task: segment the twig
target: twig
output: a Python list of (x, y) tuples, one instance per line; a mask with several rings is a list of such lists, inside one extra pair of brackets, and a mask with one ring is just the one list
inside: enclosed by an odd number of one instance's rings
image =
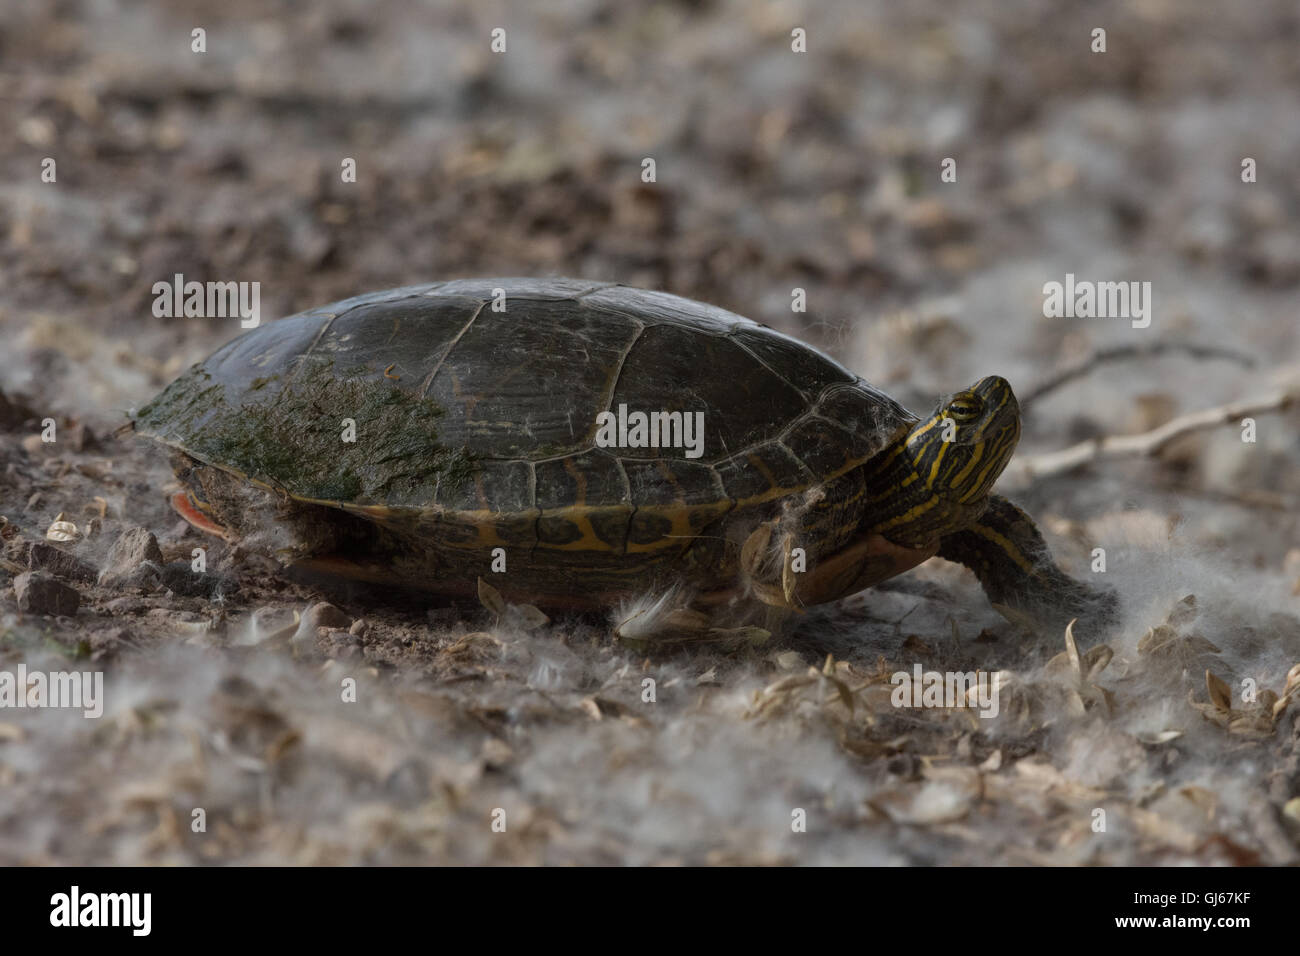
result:
[(1200, 359), (1224, 359), (1236, 362), (1247, 368), (1254, 365), (1254, 359), (1242, 353), (1219, 347), (1167, 340), (1162, 340), (1136, 345), (1124, 345), (1097, 350), (1079, 360), (1063, 366), (1019, 395), (1019, 403), (1023, 406), (1034, 401), (1072, 381), (1081, 377), (1099, 365), (1115, 361), (1150, 357), (1172, 353), (1181, 353)]
[(1300, 402), (1300, 390), (1290, 389), (1256, 399), (1209, 408), (1175, 418), (1151, 431), (1135, 435), (1106, 436), (1082, 442), (1059, 451), (1013, 460), (1005, 475), (1017, 484), (1027, 484), (1035, 480), (1065, 472), (1087, 463), (1115, 459), (1156, 455), (1171, 442), (1184, 435), (1260, 414), (1284, 411)]
[(1181, 496), (1193, 496), (1214, 501), (1233, 504), (1246, 508), (1279, 511), (1289, 513), (1300, 512), (1300, 497), (1287, 495), (1256, 488), (1247, 488), (1235, 493), (1220, 489), (1194, 487), (1186, 484), (1169, 485), (1169, 491)]

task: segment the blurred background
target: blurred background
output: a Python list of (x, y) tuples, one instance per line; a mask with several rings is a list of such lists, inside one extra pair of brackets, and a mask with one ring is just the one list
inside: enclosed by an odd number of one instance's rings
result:
[[(1, 512), (22, 538), (39, 537), (61, 512), (97, 531), (70, 547), (95, 567), (123, 527), (150, 527), (169, 555), (193, 546), (161, 500), (166, 463), (112, 431), (178, 373), (239, 332), (235, 320), (154, 318), (152, 285), (181, 272), (188, 281), (260, 281), (263, 322), (372, 289), (473, 275), (564, 275), (645, 286), (717, 304), (812, 342), (919, 411), (985, 374), (1004, 374), (1021, 393), (1098, 349), (1170, 343), (1212, 351), (1113, 361), (1027, 405), (1022, 456), (1046, 453), (1095, 436), (1144, 432), (1189, 412), (1272, 393), (1300, 381), (1300, 221), (1299, 8), (1289, 0), (1235, 3), (873, 2), (331, 2), (9, 0), (0, 29), (0, 340)], [(0, 824), (0, 855), (14, 860), (581, 861), (989, 862), (988, 839), (1043, 817), (1037, 802), (966, 821), (976, 835), (904, 835), (875, 793), (918, 744), (883, 747), (880, 728), (855, 727), (870, 746), (843, 749), (843, 727), (823, 716), (787, 751), (736, 718), (772, 674), (834, 654), (866, 669), (908, 634), (946, 637), (952, 614), (970, 637), (1000, 625), (967, 576), (927, 565), (916, 578), (948, 596), (898, 628), (909, 593), (884, 594), (880, 617), (820, 620), (784, 662), (671, 662), (683, 710), (624, 741), (617, 704), (582, 704), (626, 678), (631, 662), (590, 634), (496, 636), (494, 690), (447, 690), (469, 625), (408, 610), (369, 611), (372, 637), (325, 655), (422, 678), (424, 730), (392, 731), (392, 699), (334, 726), (334, 740), (368, 727), (355, 749), (396, 753), (331, 802), (312, 797), (347, 761), (260, 772), (194, 784), (213, 805), (229, 800), (225, 837), (197, 842), (175, 825), (193, 800), (151, 776), (176, 737), (141, 745), (128, 719), (114, 780), (148, 799), (103, 808), (95, 840), (65, 841), (81, 804), (104, 780), (84, 724), (33, 724), (0, 749), (17, 810)], [(1184, 437), (1155, 455), (1022, 482), (1017, 490), (1075, 574), (1100, 542), (1124, 581), (1127, 649), (1183, 595), (1198, 593), (1225, 672), (1275, 684), (1300, 655), (1295, 592), (1300, 583), (1300, 431), (1293, 412), (1261, 415), (1254, 445), (1233, 425)], [(243, 658), (173, 658), (178, 629), (208, 620), (210, 600), (146, 591), (125, 597), (86, 586), (82, 611), (34, 643), (31, 619), (16, 615), (8, 568), (0, 583), (9, 661), (45, 641), (90, 655), (114, 663), (128, 712), (193, 679), (192, 700), (166, 712), (202, 726), (256, 719), (243, 738), (268, 747), (285, 728), (319, 724), (291, 660), (271, 659), (243, 672)], [(1278, 814), (1297, 793), (1295, 743), (1279, 728), (1244, 779), (1217, 743), (1204, 743), (1183, 778), (1138, 745), (1035, 736), (1029, 750), (1099, 791), (1237, 783), (1215, 816), (1170, 809), (1182, 835), (1158, 830), (1101, 848), (1064, 822), (1035, 845), (1036, 862), (1157, 862), (1206, 857), (1205, 842), (1218, 833), (1248, 861), (1296, 858)], [(1070, 274), (1086, 280), (1151, 282), (1154, 321), (1044, 318), (1042, 285)], [(834, 809), (836, 826), (796, 847), (777, 837), (727, 836), (737, 805), (782, 821), (792, 793)], [(519, 845), (461, 839), (447, 822), (495, 797), (501, 769), (534, 827)], [(257, 579), (225, 606), (233, 618), (312, 597)], [(531, 736), (519, 702), (542, 692), (587, 715)], [(648, 776), (615, 777), (599, 755), (624, 746), (644, 760)], [(600, 782), (603, 802), (573, 811), (561, 780)], [(1176, 722), (1171, 704), (1129, 718), (1134, 739)], [(978, 646), (978, 666), (1015, 666), (1019, 651), (1006, 641)], [(673, 822), (644, 823), (664, 785), (682, 798)], [(75, 438), (53, 449), (30, 440), (48, 414)], [(415, 804), (442, 822), (396, 839)], [(42, 775), (67, 781), (60, 801), (33, 782)], [(343, 158), (356, 160), (356, 183), (340, 181)], [(206, 53), (191, 52), (193, 28), (206, 30)], [(792, 289), (806, 290), (807, 312), (791, 311)], [(41, 182), (44, 158), (57, 161), (57, 182)], [(939, 179), (944, 159), (956, 159), (956, 183)], [(807, 53), (791, 51), (793, 29), (805, 29)], [(1192, 665), (1171, 701), (1202, 678)], [(1241, 181), (1245, 157), (1256, 160), (1257, 182)], [(1106, 30), (1106, 52), (1092, 53), (1094, 28)], [(655, 159), (656, 182), (642, 182), (643, 159)], [(437, 760), (423, 732), (445, 742)], [(584, 813), (600, 833), (573, 829)]]

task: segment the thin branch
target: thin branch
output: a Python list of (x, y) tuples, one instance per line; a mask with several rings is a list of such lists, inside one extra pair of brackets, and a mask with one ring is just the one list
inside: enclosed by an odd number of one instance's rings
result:
[(1098, 350), (1081, 359), (1063, 366), (1031, 387), (1017, 398), (1022, 406), (1032, 402), (1072, 381), (1081, 377), (1097, 366), (1116, 361), (1151, 357), (1173, 353), (1178, 353), (1201, 359), (1223, 359), (1236, 362), (1244, 367), (1254, 366), (1254, 359), (1240, 352), (1213, 346), (1167, 340), (1161, 340), (1142, 344), (1117, 346)]
[(1280, 412), (1300, 404), (1300, 390), (1290, 389), (1252, 400), (1209, 408), (1175, 418), (1151, 431), (1135, 435), (1107, 436), (1082, 442), (1059, 451), (1013, 460), (1005, 474), (1014, 483), (1023, 485), (1042, 478), (1063, 473), (1085, 464), (1108, 460), (1156, 455), (1172, 441), (1187, 434), (1262, 414)]

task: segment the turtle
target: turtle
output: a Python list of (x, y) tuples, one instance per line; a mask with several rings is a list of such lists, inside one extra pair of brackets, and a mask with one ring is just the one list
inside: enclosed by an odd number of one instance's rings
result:
[(472, 596), (482, 578), (508, 599), (548, 608), (607, 609), (640, 595), (680, 595), (683, 606), (703, 613), (742, 606), (795, 610), (849, 596), (938, 555), (971, 568), (994, 605), (1042, 620), (1083, 617), (1105, 623), (1114, 613), (1114, 594), (1073, 579), (1058, 567), (1031, 517), (993, 489), (1020, 436), (1020, 409), (1008, 381), (994, 374), (948, 396), (922, 418), (817, 349), (738, 314), (664, 292), (564, 278), (457, 279), (370, 293), (280, 319), (243, 333), (179, 376), (133, 417), (136, 432), (169, 448), (179, 487), (171, 503), (195, 528), (236, 541), (290, 528), (272, 543), (283, 564), (456, 596)]

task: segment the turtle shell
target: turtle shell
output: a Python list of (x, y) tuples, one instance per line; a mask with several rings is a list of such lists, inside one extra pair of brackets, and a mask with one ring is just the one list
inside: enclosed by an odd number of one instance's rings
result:
[[(491, 548), (506, 547), (527, 555), (542, 589), (578, 570), (628, 574), (680, 559), (706, 531), (715, 540), (727, 515), (752, 515), (860, 467), (916, 420), (903, 407), (813, 348), (726, 310), (660, 292), (573, 280), (492, 278), (453, 281), (363, 295), (264, 325), (233, 340), (177, 379), (137, 414), (136, 430), (202, 462), (307, 502), (337, 507), (397, 527), (412, 528), (442, 574), (481, 573)], [(702, 448), (634, 447), (630, 440), (606, 448), (601, 413), (702, 413)], [(729, 557), (696, 547), (695, 568), (712, 564), (711, 578), (730, 573)]]

